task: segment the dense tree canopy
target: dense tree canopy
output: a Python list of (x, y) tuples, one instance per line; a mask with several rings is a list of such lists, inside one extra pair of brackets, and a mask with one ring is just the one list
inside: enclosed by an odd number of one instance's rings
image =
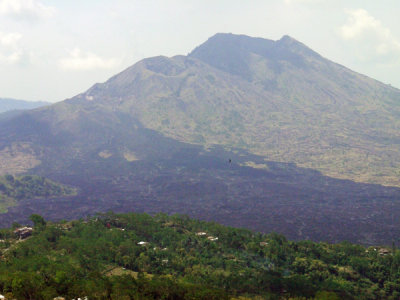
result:
[(91, 299), (227, 299), (242, 297), (250, 299), (306, 298), (321, 299), (398, 299), (400, 295), (400, 250), (375, 247), (367, 248), (345, 242), (339, 244), (315, 243), (310, 241), (292, 242), (277, 234), (264, 235), (245, 230), (190, 219), (184, 216), (159, 214), (153, 217), (145, 214), (128, 214), (118, 215), (109, 212), (86, 220), (56, 223), (46, 222), (40, 215), (34, 215), (30, 218), (36, 222), (33, 236), (17, 243), (11, 229), (0, 230), (0, 254), (0, 294), (19, 299), (50, 299), (57, 296), (72, 298), (87, 296)]

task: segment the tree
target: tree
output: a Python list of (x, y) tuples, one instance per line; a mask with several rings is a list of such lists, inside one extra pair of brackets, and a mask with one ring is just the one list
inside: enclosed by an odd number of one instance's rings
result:
[(6, 174), (4, 177), (8, 182), (13, 183), (14, 181), (14, 176), (9, 174)]
[(46, 222), (43, 217), (37, 214), (32, 214), (29, 219), (33, 222), (35, 229), (42, 229), (46, 226)]
[(13, 222), (12, 224), (12, 228), (13, 230), (21, 227), (21, 224), (17, 222)]

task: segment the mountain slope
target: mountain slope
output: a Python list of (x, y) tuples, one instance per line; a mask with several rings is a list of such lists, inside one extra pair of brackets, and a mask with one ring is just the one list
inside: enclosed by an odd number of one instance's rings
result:
[[(157, 57), (143, 60), (102, 84), (97, 84), (86, 92), (66, 102), (38, 112), (34, 116), (41, 116), (51, 111), (52, 116), (44, 117), (51, 122), (62, 122), (54, 125), (79, 132), (79, 124), (75, 118), (83, 117), (86, 126), (86, 113), (96, 123), (97, 113), (101, 114), (107, 125), (92, 125), (98, 129), (119, 122), (121, 114), (148, 128), (180, 141), (205, 145), (215, 144), (231, 147), (241, 148), (275, 161), (294, 162), (301, 166), (315, 169), (334, 177), (381, 184), (399, 186), (398, 171), (400, 164), (400, 152), (398, 146), (400, 139), (400, 91), (347, 69), (324, 58), (297, 41), (287, 36), (277, 41), (273, 41), (229, 34), (217, 34), (187, 56), (179, 56), (171, 58)], [(64, 122), (72, 122), (70, 127)]]
[[(276, 42), (254, 39), (253, 44), (248, 42), (251, 37), (228, 35), (216, 35), (192, 52), (189, 56), (198, 58), (218, 68), (239, 76), (250, 81), (257, 86), (281, 96), (281, 102), (273, 108), (267, 107), (259, 113), (253, 114), (251, 119), (256, 120), (257, 124), (248, 124), (247, 128), (258, 126), (257, 132), (246, 132), (249, 141), (258, 140), (247, 149), (268, 156), (271, 160), (296, 161), (299, 165), (320, 170), (325, 174), (341, 178), (392, 185), (399, 185), (398, 177), (399, 157), (398, 146), (399, 140), (400, 91), (354, 72), (325, 59), (302, 44), (287, 36)], [(240, 73), (225, 67), (236, 61), (247, 66), (247, 71)], [(231, 58), (227, 55), (235, 45), (241, 52)], [(220, 49), (216, 56), (214, 49)], [(268, 95), (263, 98), (269, 102)]]
[(85, 94), (81, 95), (82, 101), (89, 99), (134, 115), (144, 126), (184, 142), (203, 144), (214, 144), (242, 148), (276, 161), (295, 162), (301, 166), (320, 170), (326, 175), (359, 181), (399, 186), (398, 172), (400, 157), (398, 146), (400, 139), (400, 91), (327, 60), (297, 41), (287, 36), (275, 41), (225, 34), (218, 34), (196, 49), (186, 57), (180, 56), (171, 58), (159, 57), (144, 60), (100, 85), (96, 85)]
[(186, 56), (156, 57), (143, 60), (101, 84), (97, 84), (84, 93), (56, 104), (26, 112), (0, 121), (0, 173), (33, 173), (80, 188), (77, 197), (22, 201), (18, 207), (11, 208), (0, 220), (2, 227), (36, 212), (52, 219), (75, 218), (103, 210), (182, 213), (235, 226), (243, 226), (264, 232), (274, 230), (293, 238), (338, 241), (345, 239), (367, 244), (391, 242), (400, 232), (400, 222), (396, 212), (400, 209), (400, 189), (336, 179), (327, 176), (398, 186), (399, 148), (399, 91), (333, 63), (288, 36), (276, 41), (234, 35), (218, 34)]

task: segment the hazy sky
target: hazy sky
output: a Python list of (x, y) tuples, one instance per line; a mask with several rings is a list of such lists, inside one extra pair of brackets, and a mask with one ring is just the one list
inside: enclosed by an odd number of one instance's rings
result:
[(195, 47), (217, 32), (229, 32), (277, 40), (287, 34), (300, 41), (327, 58), (381, 81), (400, 88), (400, 1), (396, 0), (342, 0), (198, 0), (63, 0), (0, 0), (0, 96), (31, 100), (59, 101), (84, 91), (97, 82), (102, 82), (143, 58), (158, 55), (170, 56), (188, 53)]

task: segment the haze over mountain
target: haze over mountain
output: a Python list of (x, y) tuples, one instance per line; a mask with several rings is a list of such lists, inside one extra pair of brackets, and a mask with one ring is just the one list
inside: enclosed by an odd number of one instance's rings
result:
[(50, 104), (49, 102), (39, 101), (32, 101), (20, 100), (8, 98), (0, 98), (0, 113), (15, 110), (32, 109), (47, 105), (51, 105)]
[[(0, 170), (4, 173), (35, 173), (79, 187), (80, 191), (75, 198), (23, 202), (1, 218), (8, 225), (13, 218), (23, 218), (36, 211), (54, 218), (77, 217), (105, 209), (174, 213), (178, 212), (263, 231), (277, 230), (293, 238), (308, 238), (335, 241), (346, 239), (367, 243), (390, 240), (398, 232), (393, 214), (399, 207), (400, 190), (364, 183), (374, 183), (399, 186), (398, 173), (400, 159), (399, 142), (400, 91), (327, 60), (301, 43), (287, 36), (275, 41), (230, 34), (217, 34), (186, 56), (156, 57), (142, 60), (102, 84), (97, 84), (84, 93), (59, 103), (30, 111), (0, 123)], [(358, 183), (326, 177), (316, 171), (333, 177), (362, 182)]]

